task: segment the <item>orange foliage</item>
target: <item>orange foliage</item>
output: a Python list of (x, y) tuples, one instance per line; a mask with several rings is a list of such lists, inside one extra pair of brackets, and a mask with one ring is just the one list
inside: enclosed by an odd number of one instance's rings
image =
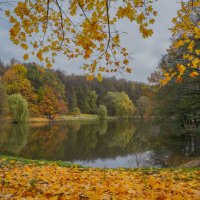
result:
[(91, 168), (61, 167), (56, 164), (45, 164), (37, 166), (35, 163), (25, 165), (17, 161), (6, 162), (1, 159), (0, 177), (2, 181), (0, 183), (0, 197), (3, 199), (9, 198), (10, 199), (55, 199), (64, 200), (68, 199), (79, 200), (87, 199), (98, 200), (104, 199), (129, 200), (145, 200), (149, 199), (166, 200), (168, 199), (173, 200), (196, 200), (200, 199), (200, 193), (199, 195), (200, 188), (199, 180), (200, 170), (184, 171), (179, 169), (175, 170), (148, 170), (144, 171), (140, 170), (132, 171), (134, 170), (112, 169), (97, 169)]

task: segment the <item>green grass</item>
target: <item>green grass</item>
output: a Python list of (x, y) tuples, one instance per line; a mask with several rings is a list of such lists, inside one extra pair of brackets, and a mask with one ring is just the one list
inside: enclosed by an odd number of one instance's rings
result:
[(88, 114), (82, 114), (78, 116), (68, 115), (62, 115), (56, 116), (54, 120), (49, 120), (48, 118), (42, 117), (32, 117), (30, 118), (30, 122), (41, 122), (56, 121), (69, 121), (84, 120), (97, 120), (100, 118), (96, 115)]
[[(92, 167), (86, 167), (81, 165), (68, 162), (60, 161), (56, 161), (40, 160), (36, 160), (28, 159), (17, 157), (10, 156), (0, 155), (0, 159), (1, 161), (0, 166), (4, 164), (11, 164), (12, 162), (13, 161), (18, 162), (18, 163), (23, 165), (27, 165), (31, 164), (39, 166), (42, 165), (56, 165), (62, 167), (74, 167), (86, 169), (90, 169)], [(163, 168), (149, 167), (146, 167), (142, 168), (111, 168), (99, 168), (99, 170), (105, 171), (110, 170), (114, 170), (131, 171), (135, 172), (139, 171), (144, 173), (145, 174), (155, 174), (160, 172), (161, 171), (177, 171), (188, 172), (193, 171), (200, 170), (200, 167), (189, 167), (183, 168), (185, 167), (178, 168), (180, 167), (174, 168)]]
[(77, 116), (71, 115), (63, 115), (58, 117), (57, 119), (63, 119), (72, 120), (83, 119), (94, 120), (98, 120), (99, 119), (98, 115), (88, 114), (81, 114)]
[[(52, 121), (82, 121), (86, 120), (84, 121), (91, 120), (100, 120), (100, 117), (98, 115), (94, 114), (81, 114), (76, 116), (72, 115), (60, 115), (56, 116), (53, 120), (51, 120), (43, 116), (39, 117), (30, 117), (29, 122), (34, 122), (38, 123), (36, 122), (46, 123)], [(126, 119), (124, 120), (129, 119), (139, 119), (136, 117), (126, 117), (120, 118), (116, 116), (109, 116), (105, 117), (105, 120), (109, 120)], [(2, 120), (10, 122), (11, 120), (11, 118), (7, 117), (9, 118), (2, 119)]]
[(53, 164), (63, 167), (73, 167), (84, 168), (86, 167), (77, 164), (69, 163), (71, 162), (56, 161), (40, 160), (24, 159), (26, 158), (16, 157), (10, 156), (0, 155), (1, 165), (4, 164), (8, 164), (12, 162), (13, 161), (15, 161), (25, 165), (31, 164), (36, 165), (46, 165)]

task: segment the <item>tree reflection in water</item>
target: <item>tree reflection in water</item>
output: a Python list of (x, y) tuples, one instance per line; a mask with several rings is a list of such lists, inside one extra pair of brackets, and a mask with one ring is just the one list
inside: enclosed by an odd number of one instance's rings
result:
[[(183, 137), (179, 137), (181, 132), (169, 124), (167, 125), (156, 125), (150, 121), (118, 120), (109, 121), (103, 120), (97, 121), (75, 121), (62, 123), (60, 122), (48, 124), (24, 124), (6, 124), (0, 126), (0, 150), (1, 154), (15, 155), (27, 158), (37, 159), (58, 160), (76, 162), (90, 166), (109, 167), (133, 167), (156, 166), (166, 167), (179, 165), (187, 161), (200, 155), (200, 136), (187, 135)], [(179, 136), (174, 137), (174, 133)]]
[(12, 155), (20, 155), (20, 153), (22, 150), (27, 144), (27, 139), (29, 132), (29, 126), (27, 123), (11, 124), (6, 123), (1, 125), (0, 126), (0, 147), (1, 153), (8, 153)]

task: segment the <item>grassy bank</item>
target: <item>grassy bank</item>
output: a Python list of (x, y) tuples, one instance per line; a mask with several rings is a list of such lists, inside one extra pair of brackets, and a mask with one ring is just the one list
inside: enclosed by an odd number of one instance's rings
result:
[(96, 115), (86, 114), (82, 114), (78, 116), (68, 115), (63, 115), (57, 116), (52, 120), (49, 119), (45, 117), (31, 117), (29, 121), (32, 122), (41, 122), (56, 121), (68, 121), (83, 120), (97, 120), (100, 118)]
[[(96, 120), (100, 120), (99, 116), (94, 114), (81, 114), (77, 116), (71, 115), (60, 115), (56, 116), (53, 120), (49, 119), (46, 117), (31, 117), (29, 118), (29, 122), (33, 122), (31, 123), (38, 122), (54, 122), (59, 121), (57, 122), (68, 121), (79, 121)], [(141, 119), (141, 118), (136, 116), (132, 117), (125, 117), (121, 118), (114, 116), (109, 116), (104, 118), (106, 119), (104, 120), (114, 120), (121, 119)], [(11, 118), (9, 117), (5, 118), (0, 119), (0, 121), (5, 122), (11, 122)]]
[(110, 199), (131, 199), (129, 200), (135, 199), (139, 200), (146, 199), (155, 199), (159, 200), (169, 199), (171, 200), (190, 199), (200, 200), (200, 169), (132, 169), (106, 169), (86, 168), (61, 162), (37, 161), (7, 157), (0, 157), (0, 199), (72, 199), (74, 200), (79, 199)]
[[(87, 120), (98, 120), (100, 119), (98, 115), (92, 114), (81, 114), (77, 116), (71, 115), (63, 115), (57, 116), (52, 120), (49, 119), (44, 117), (31, 117), (29, 121), (32, 122), (40, 122), (57, 121), (73, 121), (82, 120), (80, 121)], [(121, 118), (114, 116), (109, 116), (104, 118), (106, 119), (104, 120), (109, 120), (126, 119), (141, 119), (138, 117), (127, 117)]]

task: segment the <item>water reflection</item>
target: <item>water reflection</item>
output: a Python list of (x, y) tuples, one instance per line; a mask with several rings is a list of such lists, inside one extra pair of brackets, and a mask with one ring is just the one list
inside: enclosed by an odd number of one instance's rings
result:
[(79, 121), (60, 123), (38, 124), (32, 124), (29, 126), (26, 124), (0, 124), (0, 153), (3, 154), (35, 159), (60, 160), (83, 164), (83, 165), (97, 167), (133, 167), (156, 166), (166, 167), (179, 165), (193, 158), (200, 156), (200, 136), (196, 137), (189, 135), (182, 137), (172, 137), (174, 133), (180, 133), (171, 125), (156, 125), (150, 121), (135, 121), (131, 120), (111, 121), (102, 120), (98, 121), (83, 122)]
[(25, 123), (20, 125), (14, 124), (13, 125), (9, 124), (0, 125), (0, 149), (2, 153), (9, 153), (17, 155), (19, 155), (22, 150), (26, 145), (27, 143), (27, 139), (29, 132), (29, 127), (27, 123)]

